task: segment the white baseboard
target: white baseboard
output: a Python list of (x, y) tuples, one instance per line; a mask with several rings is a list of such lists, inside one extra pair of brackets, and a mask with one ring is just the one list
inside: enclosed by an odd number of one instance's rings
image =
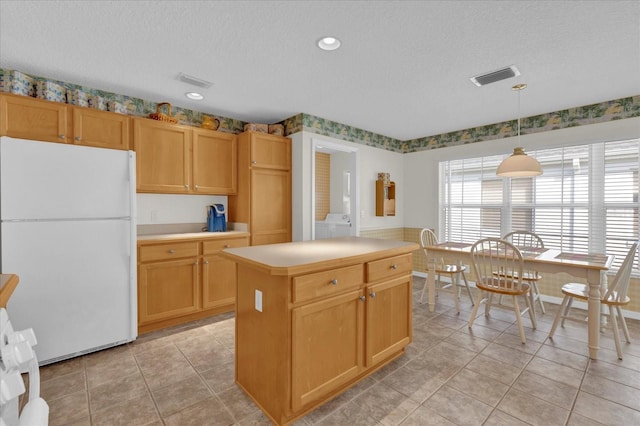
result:
[[(560, 305), (562, 301), (562, 297), (557, 297), (541, 294), (541, 299), (545, 302), (547, 302), (555, 304)], [(640, 312), (626, 310), (622, 309), (625, 318), (632, 319), (640, 320)], [(578, 300), (574, 300), (572, 304), (572, 308), (576, 308), (584, 310), (586, 316), (586, 311), (588, 310), (588, 306), (586, 302), (583, 302)], [(424, 278), (426, 278), (428, 274), (424, 272), (413, 271), (413, 275)], [(476, 286), (474, 281), (469, 280), (469, 286), (475, 288)], [(442, 277), (442, 281), (449, 281), (449, 277)]]

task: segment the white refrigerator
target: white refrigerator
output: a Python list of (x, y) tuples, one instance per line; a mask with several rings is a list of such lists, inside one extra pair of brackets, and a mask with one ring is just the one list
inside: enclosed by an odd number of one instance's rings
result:
[(20, 281), (6, 308), (15, 330), (33, 328), (38, 342), (34, 349), (41, 366), (47, 364), (135, 340), (137, 333), (136, 231), (135, 152), (0, 137), (0, 272), (18, 274)]

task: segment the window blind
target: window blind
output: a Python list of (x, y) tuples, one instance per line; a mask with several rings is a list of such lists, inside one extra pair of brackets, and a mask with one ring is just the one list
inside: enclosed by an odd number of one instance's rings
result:
[[(449, 241), (472, 243), (483, 237), (498, 237), (514, 230), (529, 230), (541, 235), (546, 247), (578, 253), (605, 253), (615, 255), (613, 270), (619, 267), (631, 244), (640, 238), (640, 207), (639, 194), (640, 139), (597, 143), (528, 152), (540, 162), (544, 171), (543, 175), (532, 178), (504, 179), (496, 176), (495, 172), (504, 156), (493, 156), (440, 162), (440, 236)], [(640, 272), (637, 255), (633, 266), (636, 273)]]

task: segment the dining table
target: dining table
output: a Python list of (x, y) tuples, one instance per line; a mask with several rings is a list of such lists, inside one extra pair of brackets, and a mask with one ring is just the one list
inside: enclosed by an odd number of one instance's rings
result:
[[(591, 359), (597, 359), (601, 316), (601, 287), (606, 281), (606, 272), (613, 262), (614, 256), (605, 254), (591, 253), (574, 253), (548, 248), (518, 247), (523, 257), (523, 269), (547, 273), (558, 273), (563, 272), (577, 278), (586, 279), (589, 287), (588, 310), (588, 343), (589, 355)], [(430, 270), (435, 270), (436, 262), (443, 257), (448, 262), (455, 261), (460, 265), (464, 264), (472, 265), (471, 244), (458, 242), (445, 242), (426, 247), (427, 257), (427, 263)], [(433, 312), (435, 308), (435, 274), (428, 274), (427, 278), (429, 311)]]

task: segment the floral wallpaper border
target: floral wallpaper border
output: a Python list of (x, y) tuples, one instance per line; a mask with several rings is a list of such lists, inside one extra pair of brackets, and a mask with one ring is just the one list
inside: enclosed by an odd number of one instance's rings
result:
[[(98, 96), (104, 99), (105, 106), (110, 101), (114, 101), (123, 105), (126, 109), (127, 115), (148, 117), (150, 113), (156, 112), (158, 104), (155, 102), (87, 87), (71, 83), (59, 81), (43, 77), (29, 75), (12, 70), (0, 68), (0, 80), (3, 84), (4, 92), (11, 92), (11, 84), (16, 74), (23, 78), (26, 76), (36, 85), (40, 82), (49, 82), (61, 86), (67, 93), (79, 90), (88, 97)], [(239, 133), (244, 131), (245, 122), (235, 119), (178, 107), (172, 105), (171, 115), (178, 119), (178, 123), (181, 124), (201, 127), (204, 115), (216, 118), (220, 121), (219, 131), (234, 133)], [(32, 90), (30, 94), (35, 97), (36, 90)], [(66, 99), (66, 103), (73, 104), (73, 103)]]
[[(377, 134), (311, 115), (302, 113), (284, 120), (285, 134), (289, 135), (301, 131), (306, 131), (396, 152), (409, 153), (517, 136), (517, 119), (504, 122), (409, 140), (403, 141)], [(530, 134), (635, 117), (640, 117), (640, 95), (548, 113), (530, 117), (521, 118), (521, 134)]]
[[(513, 120), (441, 134), (403, 141), (305, 113), (301, 113), (274, 124), (284, 124), (286, 136), (302, 131), (306, 131), (343, 140), (400, 153), (409, 153), (517, 136), (517, 120)], [(640, 117), (640, 95), (634, 96), (527, 117), (521, 118), (521, 134), (529, 134), (635, 117)], [(50, 82), (63, 87), (67, 92), (79, 90), (91, 97), (96, 96), (103, 97), (105, 105), (112, 100), (125, 106), (128, 115), (139, 116), (146, 116), (156, 111), (157, 103), (146, 100), (37, 76), (26, 76), (36, 84), (40, 82)], [(180, 124), (200, 126), (205, 115), (217, 118), (220, 122), (219, 130), (232, 133), (242, 133), (246, 122), (236, 119), (208, 114), (198, 111), (172, 106), (172, 116), (176, 117)], [(10, 91), (11, 83), (14, 74), (27, 75), (16, 71), (0, 68), (0, 79), (5, 91)], [(37, 92), (33, 89), (32, 96)]]

